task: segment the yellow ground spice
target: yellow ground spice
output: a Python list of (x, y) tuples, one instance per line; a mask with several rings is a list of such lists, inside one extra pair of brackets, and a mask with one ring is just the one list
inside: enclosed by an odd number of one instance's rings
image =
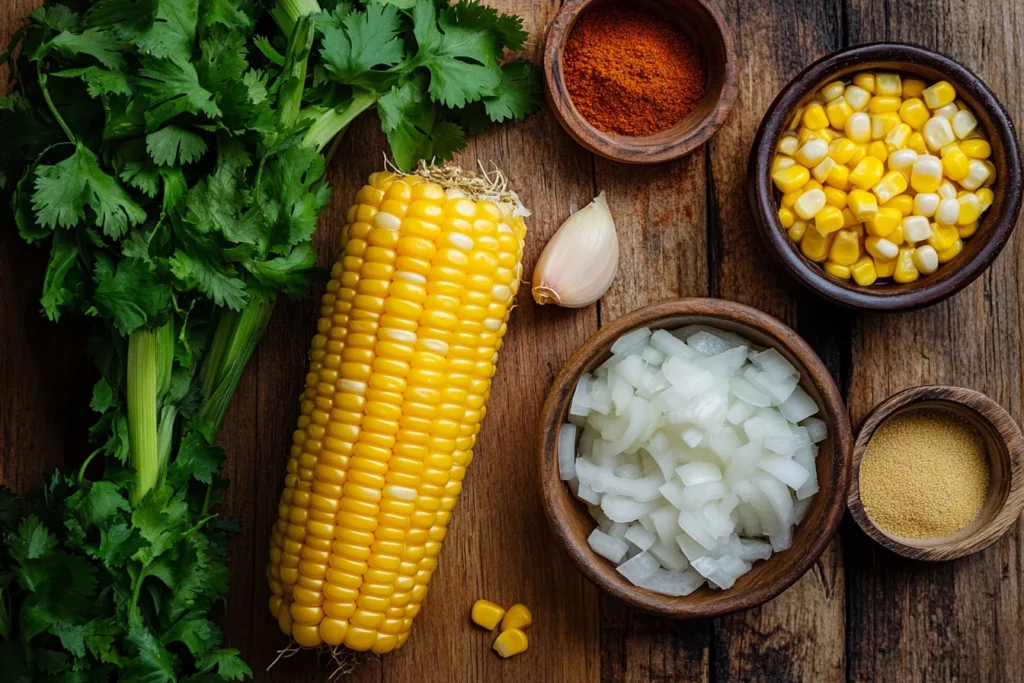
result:
[(859, 481), (862, 504), (869, 518), (878, 526), (892, 534), (910, 538), (939, 538), (951, 535), (967, 526), (979, 512), (986, 498), (990, 474), (985, 445), (981, 436), (969, 422), (951, 412), (936, 408), (921, 408), (894, 416), (878, 427), (871, 439), (860, 467)]

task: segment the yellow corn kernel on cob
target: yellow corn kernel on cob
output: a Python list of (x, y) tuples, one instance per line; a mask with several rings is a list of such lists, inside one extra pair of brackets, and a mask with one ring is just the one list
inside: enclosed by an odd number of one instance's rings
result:
[(305, 647), (342, 645), (356, 651), (388, 652), (403, 645), (426, 593), (484, 414), (496, 361), (520, 279), (525, 224), (516, 194), (459, 169), (422, 166), (415, 174), (375, 173), (359, 192), (346, 217), (339, 257), (322, 301), (321, 315), (310, 353), (311, 362), (270, 547), (270, 609), (283, 632)]

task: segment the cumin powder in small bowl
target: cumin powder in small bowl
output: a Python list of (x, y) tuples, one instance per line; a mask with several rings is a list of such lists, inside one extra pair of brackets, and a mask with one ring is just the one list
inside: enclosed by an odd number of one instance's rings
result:
[(587, 9), (572, 28), (565, 46), (563, 61), (565, 85), (573, 104), (585, 120), (600, 131), (634, 137), (654, 135), (681, 123), (697, 106), (704, 94), (705, 76), (700, 53), (695, 43), (670, 19), (643, 9), (612, 4), (604, 4)]
[(975, 518), (985, 503), (990, 481), (990, 467), (984, 439), (971, 423), (950, 411), (932, 407), (919, 407), (897, 413), (881, 424), (872, 435), (860, 466), (859, 481), (860, 495), (865, 513), (876, 526), (890, 534), (911, 539), (936, 539), (950, 536), (967, 527)]

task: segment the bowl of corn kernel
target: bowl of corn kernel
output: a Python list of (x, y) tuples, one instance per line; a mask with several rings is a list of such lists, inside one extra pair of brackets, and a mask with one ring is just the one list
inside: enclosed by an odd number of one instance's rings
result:
[(755, 137), (748, 173), (748, 190), (758, 226), (771, 255), (803, 285), (815, 293), (851, 308), (892, 312), (916, 309), (936, 303), (965, 287), (990, 265), (1010, 237), (1021, 208), (1021, 152), (1012, 120), (994, 94), (975, 74), (949, 57), (910, 44), (880, 43), (849, 48), (818, 60), (793, 79), (770, 106)]

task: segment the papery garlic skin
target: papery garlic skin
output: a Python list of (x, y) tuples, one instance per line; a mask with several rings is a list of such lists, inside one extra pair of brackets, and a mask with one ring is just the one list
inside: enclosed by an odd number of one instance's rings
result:
[(540, 306), (551, 303), (568, 308), (581, 308), (596, 302), (608, 291), (617, 273), (619, 248), (614, 221), (603, 192), (593, 202), (570, 216), (547, 243), (534, 270), (532, 286), (533, 297)]

